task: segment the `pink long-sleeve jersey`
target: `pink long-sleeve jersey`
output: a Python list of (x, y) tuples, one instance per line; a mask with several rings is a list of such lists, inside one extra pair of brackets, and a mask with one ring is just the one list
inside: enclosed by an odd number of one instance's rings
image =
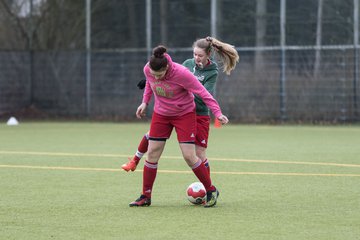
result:
[(170, 56), (165, 53), (165, 55), (168, 61), (169, 68), (165, 76), (160, 80), (155, 79), (150, 73), (150, 69), (149, 64), (146, 64), (144, 68), (144, 73), (147, 80), (142, 102), (147, 104), (150, 102), (153, 92), (155, 97), (154, 111), (159, 114), (165, 116), (180, 116), (195, 110), (194, 95), (192, 94), (196, 94), (201, 97), (204, 102), (209, 108), (216, 118), (222, 115), (221, 110), (217, 102), (205, 88), (188, 69), (180, 64), (173, 62)]

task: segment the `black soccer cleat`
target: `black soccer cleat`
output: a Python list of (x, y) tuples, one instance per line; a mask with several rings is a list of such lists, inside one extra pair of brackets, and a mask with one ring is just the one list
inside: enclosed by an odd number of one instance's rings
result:
[(208, 191), (206, 195), (206, 201), (204, 206), (205, 208), (214, 207), (216, 205), (218, 196), (219, 196), (219, 192), (216, 188), (214, 191)]
[(145, 195), (141, 195), (139, 198), (129, 204), (130, 207), (139, 207), (150, 206), (151, 204), (151, 198), (146, 197)]

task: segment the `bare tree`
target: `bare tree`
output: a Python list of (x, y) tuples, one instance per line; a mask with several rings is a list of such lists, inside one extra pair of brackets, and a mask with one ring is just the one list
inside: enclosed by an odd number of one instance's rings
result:
[(85, 8), (83, 4), (76, 3), (77, 1), (73, 2), (67, 1), (54, 0), (52, 1), (46, 1), (42, 7), (41, 16), (43, 20), (38, 23), (36, 38), (37, 42), (37, 47), (41, 49), (50, 49), (54, 50), (59, 49), (76, 49), (84, 47), (85, 25)]
[(0, 36), (0, 40), (2, 48), (13, 49), (21, 49), (21, 50), (29, 48), (29, 44), (30, 34), (27, 30), (27, 25), (28, 19), (25, 17), (21, 17), (19, 13), (23, 2), (11, 2), (4, 0), (0, 0), (0, 8), (1, 18), (0, 29), (1, 33)]

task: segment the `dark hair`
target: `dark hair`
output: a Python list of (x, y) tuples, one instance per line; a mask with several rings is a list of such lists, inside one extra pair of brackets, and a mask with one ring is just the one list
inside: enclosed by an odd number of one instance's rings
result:
[(168, 62), (166, 57), (164, 56), (164, 52), (165, 54), (167, 50), (165, 46), (159, 45), (153, 49), (153, 53), (151, 57), (150, 58), (149, 64), (151, 69), (155, 71), (158, 71), (163, 68), (167, 66)]

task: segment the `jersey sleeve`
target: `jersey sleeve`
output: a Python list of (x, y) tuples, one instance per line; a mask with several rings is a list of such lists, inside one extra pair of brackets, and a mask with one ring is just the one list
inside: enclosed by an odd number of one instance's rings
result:
[(144, 90), (142, 102), (147, 104), (148, 105), (152, 97), (153, 93), (153, 92), (150, 85), (149, 80), (148, 80), (150, 72), (149, 71), (148, 65), (147, 64), (144, 68), (144, 73), (146, 80), (145, 90)]
[(206, 89), (196, 78), (189, 70), (183, 72), (184, 76), (186, 79), (184, 82), (184, 88), (193, 93), (194, 94), (198, 95), (209, 108), (211, 110), (215, 117), (218, 117), (222, 115), (221, 109), (220, 108), (217, 102), (213, 97)]

